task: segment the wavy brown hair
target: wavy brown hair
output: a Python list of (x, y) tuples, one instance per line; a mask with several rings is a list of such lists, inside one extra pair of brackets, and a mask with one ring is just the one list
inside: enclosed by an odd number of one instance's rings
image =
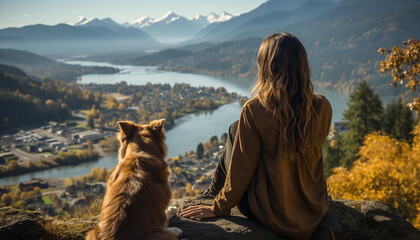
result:
[(285, 148), (286, 152), (293, 155), (296, 152), (302, 152), (310, 148), (310, 133), (313, 127), (313, 119), (316, 115), (313, 104), (314, 93), (310, 77), (310, 70), (305, 48), (302, 44), (294, 35), (287, 33), (278, 33), (267, 37), (263, 42), (260, 47), (257, 60), (258, 64), (258, 80), (256, 85), (253, 90), (262, 105), (269, 111), (273, 112), (274, 117), (278, 123), (277, 127), (280, 132), (281, 139), (285, 144)]

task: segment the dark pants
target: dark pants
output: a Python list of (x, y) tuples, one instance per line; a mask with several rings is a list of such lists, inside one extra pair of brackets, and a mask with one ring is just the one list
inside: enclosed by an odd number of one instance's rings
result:
[[(227, 173), (228, 168), (229, 170), (230, 165), (233, 147), (233, 143), (236, 135), (238, 125), (238, 121), (235, 121), (229, 128), (228, 136), (224, 150), (217, 167), (214, 176), (211, 186), (212, 184), (219, 192), (223, 187), (226, 179)], [(238, 208), (241, 213), (250, 219), (257, 220), (253, 214), (249, 206), (248, 197), (247, 191), (244, 195), (238, 204)]]

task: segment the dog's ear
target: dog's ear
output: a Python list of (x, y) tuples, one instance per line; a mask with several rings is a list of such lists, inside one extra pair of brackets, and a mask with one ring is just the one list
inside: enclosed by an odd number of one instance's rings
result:
[(154, 129), (162, 129), (164, 124), (165, 119), (164, 121), (164, 119), (159, 119), (161, 120), (155, 120), (150, 123), (150, 126)]
[(119, 121), (118, 124), (122, 133), (126, 134), (124, 135), (129, 135), (134, 131), (135, 127), (134, 123), (127, 121)]

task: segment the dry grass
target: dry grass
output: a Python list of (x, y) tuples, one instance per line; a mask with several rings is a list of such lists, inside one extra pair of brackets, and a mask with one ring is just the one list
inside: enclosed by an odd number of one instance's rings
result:
[(102, 198), (98, 198), (93, 201), (87, 206), (83, 208), (77, 208), (70, 211), (64, 211), (57, 216), (55, 220), (48, 221), (44, 226), (47, 233), (47, 237), (42, 240), (70, 240), (84, 239), (86, 233), (96, 225), (98, 221), (103, 199)]
[(66, 221), (60, 220), (50, 221), (45, 224), (44, 228), (47, 233), (46, 237), (42, 240), (75, 240), (79, 239), (82, 240), (85, 236), (88, 231), (94, 227), (97, 223), (97, 217), (93, 217), (89, 219), (71, 219)]

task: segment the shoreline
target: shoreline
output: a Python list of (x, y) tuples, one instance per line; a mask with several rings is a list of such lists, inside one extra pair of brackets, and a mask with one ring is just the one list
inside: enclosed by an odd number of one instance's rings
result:
[[(45, 170), (53, 169), (58, 167), (67, 166), (76, 166), (82, 163), (89, 162), (91, 162), (99, 160), (102, 156), (98, 152), (92, 151), (91, 151), (87, 154), (93, 154), (90, 157), (82, 159), (74, 159), (78, 156), (76, 154), (68, 155), (68, 158), (63, 160), (59, 160), (60, 156), (57, 156), (57, 157), (53, 159), (41, 160), (40, 166), (33, 166), (29, 168), (24, 167), (26, 166), (18, 165), (19, 166), (18, 170), (12, 170), (4, 172), (1, 172), (0, 179), (8, 177), (16, 177), (21, 175), (33, 173)], [(20, 173), (15, 173), (18, 172)]]

